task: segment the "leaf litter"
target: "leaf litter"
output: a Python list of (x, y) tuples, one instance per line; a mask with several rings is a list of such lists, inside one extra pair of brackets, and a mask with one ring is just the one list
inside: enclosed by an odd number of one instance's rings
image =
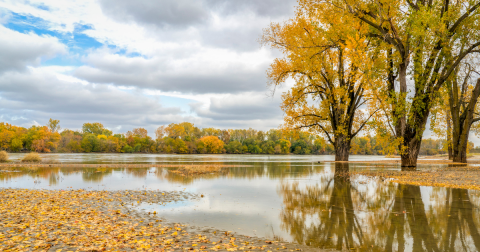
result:
[[(178, 200), (178, 196), (185, 192), (131, 191), (108, 191), (0, 189), (0, 251), (131, 251), (135, 250), (150, 251), (238, 251), (269, 251), (273, 250), (296, 251), (309, 251), (314, 249), (306, 246), (290, 243), (265, 240), (255, 237), (239, 236), (227, 231), (216, 231), (200, 232), (185, 225), (165, 222), (156, 212), (146, 213), (132, 210), (131, 206), (144, 202), (164, 204)], [(199, 197), (191, 193), (179, 199), (195, 198)]]
[(402, 184), (407, 184), (421, 186), (427, 186), (444, 187), (464, 189), (480, 190), (480, 166), (465, 166), (461, 167), (455, 166), (451, 167), (416, 171), (396, 171), (392, 170), (384, 171), (353, 171), (349, 173), (352, 175), (363, 175), (369, 177), (376, 177), (385, 180), (387, 179), (391, 182)]

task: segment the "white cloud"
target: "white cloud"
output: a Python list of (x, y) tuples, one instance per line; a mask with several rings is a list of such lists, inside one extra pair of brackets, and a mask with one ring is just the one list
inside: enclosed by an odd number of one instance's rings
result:
[(59, 54), (65, 54), (67, 51), (66, 46), (60, 43), (57, 38), (48, 36), (40, 36), (33, 33), (24, 34), (16, 31), (11, 30), (5, 27), (0, 25), (0, 72), (13, 69), (21, 70), (22, 69), (29, 65), (39, 65), (42, 59), (51, 58)]

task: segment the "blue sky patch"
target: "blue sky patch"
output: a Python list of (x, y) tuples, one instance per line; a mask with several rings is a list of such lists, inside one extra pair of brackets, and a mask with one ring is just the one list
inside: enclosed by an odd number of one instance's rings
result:
[[(12, 12), (5, 27), (19, 32), (26, 33), (33, 32), (38, 35), (46, 35), (58, 38), (60, 42), (66, 45), (73, 54), (82, 56), (86, 54), (86, 49), (95, 49), (104, 45), (100, 42), (84, 33), (87, 30), (93, 29), (93, 26), (88, 24), (76, 24), (73, 33), (66, 33), (50, 30), (49, 23), (41, 18), (30, 16), (22, 15)], [(54, 61), (61, 62), (58, 58), (54, 60), (50, 60), (50, 64)]]

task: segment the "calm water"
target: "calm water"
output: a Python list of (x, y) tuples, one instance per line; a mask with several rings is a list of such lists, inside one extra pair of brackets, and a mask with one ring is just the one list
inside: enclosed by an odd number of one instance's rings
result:
[[(163, 168), (138, 169), (78, 168), (47, 168), (32, 172), (23, 171), (0, 173), (0, 187), (24, 188), (61, 189), (69, 187), (75, 189), (106, 190), (134, 189), (187, 191), (204, 194), (204, 198), (197, 201), (170, 204), (166, 206), (143, 204), (137, 209), (148, 211), (154, 210), (171, 221), (232, 231), (242, 234), (301, 243), (316, 247), (342, 250), (377, 251), (480, 251), (480, 233), (479, 192), (467, 190), (399, 185), (361, 177), (335, 177), (335, 170), (346, 169), (344, 165), (336, 168), (334, 163), (316, 163), (322, 160), (332, 160), (333, 156), (273, 156), (251, 155), (155, 155), (83, 154), (51, 154), (44, 156), (60, 162), (80, 162), (89, 163), (124, 162), (147, 163), (159, 162), (174, 163), (215, 163), (236, 164), (250, 166), (225, 169), (222, 173), (191, 178), (179, 176)], [(400, 169), (395, 166), (372, 167), (351, 164), (349, 170), (372, 169)], [(378, 160), (382, 157), (354, 156), (350, 160)], [(12, 154), (11, 158), (21, 158), (20, 154)]]

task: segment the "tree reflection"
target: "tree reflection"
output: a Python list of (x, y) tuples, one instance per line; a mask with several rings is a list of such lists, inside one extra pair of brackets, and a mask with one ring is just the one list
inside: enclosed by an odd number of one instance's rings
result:
[(396, 234), (398, 247), (397, 251), (405, 251), (405, 224), (408, 224), (410, 231), (409, 235), (413, 240), (413, 251), (439, 251), (437, 244), (438, 239), (434, 236), (429, 224), (426, 213), (424, 204), (421, 195), (420, 187), (411, 185), (398, 185), (397, 192), (395, 196), (395, 202), (392, 210), (390, 213), (390, 227), (387, 238), (386, 251), (394, 251), (393, 242)]
[(111, 174), (112, 173), (112, 169), (110, 168), (84, 168), (83, 170), (82, 177), (83, 181), (88, 182), (94, 182), (98, 183), (102, 181), (104, 177)]
[(265, 177), (271, 179), (277, 179), (301, 177), (305, 177), (322, 172), (324, 170), (324, 166), (311, 163), (307, 167), (305, 163), (294, 164), (296, 163), (270, 163), (249, 163), (248, 166), (242, 167), (223, 168), (221, 172), (209, 173), (198, 175), (192, 175), (184, 176), (167, 171), (173, 168), (156, 168), (155, 173), (159, 179), (166, 179), (171, 182), (186, 184), (190, 184), (200, 179), (204, 180), (221, 178), (232, 179), (255, 179)]
[[(468, 191), (464, 189), (447, 189), (447, 206), (448, 212), (447, 225), (442, 246), (442, 251), (456, 251), (455, 245), (459, 244), (464, 251), (471, 250), (467, 245), (467, 240), (471, 239), (475, 250), (480, 252), (480, 234), (477, 228), (478, 219), (474, 218), (474, 210), (478, 210), (471, 202)], [(466, 236), (470, 234), (470, 238)]]
[[(357, 190), (352, 189), (352, 185), (350, 180), (348, 163), (336, 163), (334, 177), (319, 185), (311, 186), (307, 186), (302, 190), (297, 183), (289, 184), (283, 183), (279, 191), (283, 197), (284, 205), (284, 209), (281, 214), (283, 228), (289, 231), (295, 241), (299, 243), (322, 248), (333, 248), (338, 250), (349, 249), (356, 247), (364, 247), (364, 235), (358, 218), (355, 213), (352, 192)], [(318, 224), (310, 220), (316, 217), (320, 220)]]
[[(392, 190), (379, 189), (376, 193), (385, 192), (381, 197), (375, 197), (359, 189), (358, 183), (350, 181), (348, 164), (337, 164), (333, 176), (314, 185), (309, 185), (302, 187), (297, 183), (283, 183), (278, 192), (283, 198), (284, 208), (281, 214), (282, 228), (289, 233), (295, 242), (321, 248), (342, 250), (397, 251), (480, 251), (480, 234), (477, 227), (480, 219), (478, 208), (472, 203), (468, 190), (462, 189), (450, 189), (442, 188), (438, 189), (444, 200), (440, 202), (431, 201), (426, 205), (423, 200), (430, 194), (429, 190), (421, 190), (419, 186), (409, 185), (402, 185), (392, 186)], [(389, 186), (385, 183), (383, 187)], [(376, 202), (370, 201), (374, 198)]]

